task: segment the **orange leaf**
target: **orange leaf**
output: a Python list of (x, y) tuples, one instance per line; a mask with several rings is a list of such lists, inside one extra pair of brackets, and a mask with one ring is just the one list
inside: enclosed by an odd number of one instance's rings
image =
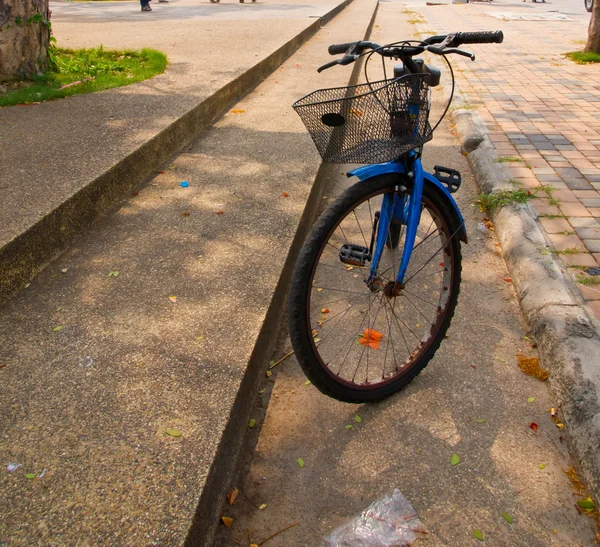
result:
[(221, 519), (225, 526), (231, 526), (233, 522), (233, 519), (229, 517), (223, 516), (222, 515)]
[(331, 311), (327, 308), (323, 308), (322, 310), (321, 308), (321, 313), (324, 313), (325, 314), (330, 312)]
[(504, 281), (508, 283), (509, 283), (513, 280), (509, 277), (506, 277), (502, 279), (504, 280)]
[(289, 197), (289, 193), (287, 192), (283, 192), (282, 196), (285, 197)]
[(222, 210), (218, 210), (215, 212), (217, 215), (221, 215), (224, 214), (224, 211)]
[(232, 112), (230, 113), (238, 114), (245, 113), (245, 110), (239, 109), (235, 109), (230, 111)]
[(373, 349), (379, 349), (379, 343), (381, 340), (383, 335), (373, 329), (366, 328), (363, 334), (359, 339), (359, 344), (367, 346)]
[(538, 424), (534, 422), (531, 422), (530, 424), (530, 428), (534, 430), (535, 431), (539, 430), (538, 429)]

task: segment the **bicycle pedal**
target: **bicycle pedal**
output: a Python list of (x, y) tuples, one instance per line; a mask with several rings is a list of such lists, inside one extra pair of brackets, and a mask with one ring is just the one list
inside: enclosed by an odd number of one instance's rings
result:
[(370, 261), (371, 259), (368, 248), (350, 243), (348, 244), (343, 244), (340, 250), (339, 257), (340, 261), (345, 264), (362, 267), (365, 265), (366, 261)]
[(462, 181), (460, 172), (454, 169), (441, 166), (434, 166), (434, 175), (437, 180), (444, 184), (450, 193), (455, 193), (460, 187)]

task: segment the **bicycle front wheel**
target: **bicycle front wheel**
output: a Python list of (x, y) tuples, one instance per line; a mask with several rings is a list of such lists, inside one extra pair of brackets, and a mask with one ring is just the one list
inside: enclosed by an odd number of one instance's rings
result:
[(304, 373), (319, 390), (335, 399), (356, 403), (382, 399), (404, 387), (428, 364), (444, 337), (454, 313), (460, 287), (461, 257), (457, 222), (450, 213), (439, 189), (427, 182), (423, 190), (421, 218), (413, 251), (402, 290), (394, 296), (389, 289), (396, 279), (406, 233), (390, 233), (397, 227), (388, 228), (388, 239), (374, 278), (369, 276), (373, 236), (378, 222), (384, 196), (395, 193), (410, 196), (412, 181), (403, 175), (382, 175), (354, 185), (347, 190), (325, 211), (313, 229), (300, 253), (293, 276), (289, 301), (289, 322), (292, 345)]

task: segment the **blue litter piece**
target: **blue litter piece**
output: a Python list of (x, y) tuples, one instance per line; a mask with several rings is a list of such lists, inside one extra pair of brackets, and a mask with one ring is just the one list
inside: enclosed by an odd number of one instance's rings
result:
[(182, 181), (180, 184), (181, 187), (186, 188), (189, 186), (189, 182), (187, 181)]

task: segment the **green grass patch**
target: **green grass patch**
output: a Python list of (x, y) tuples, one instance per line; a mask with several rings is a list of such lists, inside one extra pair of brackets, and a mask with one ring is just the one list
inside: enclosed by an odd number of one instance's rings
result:
[(566, 57), (575, 62), (579, 64), (600, 63), (600, 53), (591, 52), (587, 53), (582, 51), (576, 51), (574, 52), (570, 52), (565, 54)]
[(525, 190), (520, 189), (518, 190), (502, 190), (498, 192), (494, 192), (489, 194), (479, 193), (474, 203), (478, 206), (481, 212), (488, 211), (493, 211), (507, 205), (518, 203), (527, 203), (533, 196)]
[(524, 161), (522, 158), (509, 156), (498, 156), (495, 161), (498, 163), (513, 163), (520, 162), (524, 163)]
[(106, 89), (124, 86), (150, 78), (164, 71), (167, 65), (167, 58), (163, 53), (150, 49), (143, 49), (139, 51), (129, 51), (104, 50), (101, 46), (97, 48), (76, 50), (55, 48), (56, 69), (41, 77), (8, 84), (6, 92), (0, 94), (0, 106), (8, 106), (20, 104), (28, 104), (66, 97), (77, 94), (90, 93)]
[(594, 277), (584, 276), (580, 274), (576, 276), (577, 283), (578, 282), (584, 285), (589, 286), (600, 285), (600, 278), (596, 277)]
[(545, 213), (539, 215), (539, 218), (551, 219), (562, 218), (568, 218), (566, 215), (562, 214), (555, 214)]
[(539, 190), (543, 191), (546, 195), (548, 200), (549, 205), (553, 206), (558, 207), (561, 203), (559, 199), (553, 196), (554, 189), (552, 186), (548, 185), (542, 185), (535, 191)]
[(564, 255), (583, 254), (587, 254), (586, 250), (574, 247), (575, 248), (566, 248), (562, 250), (552, 250), (551, 253), (557, 255)]

